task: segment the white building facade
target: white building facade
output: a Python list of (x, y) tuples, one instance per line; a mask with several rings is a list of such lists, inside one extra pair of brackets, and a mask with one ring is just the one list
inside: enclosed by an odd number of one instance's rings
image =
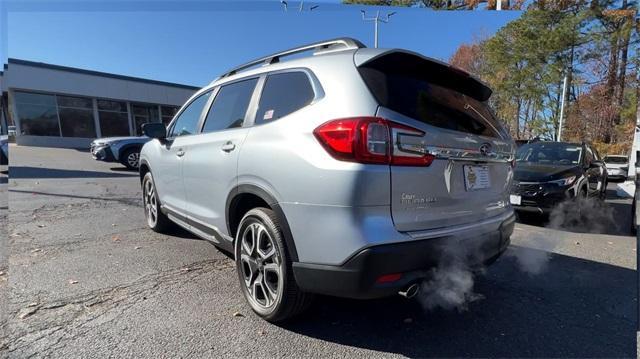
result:
[(9, 125), (16, 125), (16, 141), (18, 145), (55, 147), (87, 148), (93, 139), (103, 137), (126, 136), (141, 136), (141, 124), (149, 122), (161, 122), (168, 123), (179, 108), (198, 88), (190, 86), (87, 70), (15, 59), (10, 59), (0, 79), (0, 85), (3, 94), (0, 106), (5, 112)]

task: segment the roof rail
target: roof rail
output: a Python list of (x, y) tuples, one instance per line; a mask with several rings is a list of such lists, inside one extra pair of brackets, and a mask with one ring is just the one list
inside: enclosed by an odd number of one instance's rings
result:
[(234, 68), (226, 72), (218, 78), (224, 78), (235, 74), (241, 71), (255, 66), (259, 64), (268, 65), (278, 63), (281, 57), (288, 56), (299, 53), (314, 50), (314, 54), (335, 47), (340, 47), (345, 50), (350, 49), (357, 49), (367, 47), (362, 43), (355, 39), (347, 37), (342, 37), (313, 43), (290, 49), (266, 56), (249, 62)]

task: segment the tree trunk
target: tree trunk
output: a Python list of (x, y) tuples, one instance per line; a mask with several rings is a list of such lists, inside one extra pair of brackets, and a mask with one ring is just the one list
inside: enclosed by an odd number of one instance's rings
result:
[[(610, 42), (611, 43), (609, 67), (608, 66), (605, 97), (605, 103), (609, 106), (616, 106), (615, 97), (616, 83), (618, 78), (617, 76), (618, 66), (619, 44), (619, 37), (615, 33)], [(606, 143), (611, 143), (615, 116), (611, 111), (607, 111), (607, 118), (604, 124), (602, 141)]]
[(519, 125), (520, 115), (522, 104), (522, 99), (519, 97), (518, 96), (517, 103), (517, 107), (515, 121), (515, 128), (514, 126), (515, 131), (516, 139), (520, 139), (520, 132)]
[[(617, 101), (618, 109), (616, 112), (616, 116), (614, 121), (617, 126), (621, 123), (621, 117), (620, 110), (622, 107), (624, 100), (624, 95), (626, 75), (626, 71), (628, 55), (628, 48), (630, 40), (631, 30), (631, 22), (629, 18), (626, 18), (622, 30), (623, 31), (622, 36), (623, 36), (622, 43), (621, 55), (618, 82), (618, 86)], [(622, 4), (622, 9), (626, 11), (627, 5), (627, 0), (624, 0)]]
[(522, 131), (523, 129), (523, 134), (528, 135), (529, 138), (531, 136), (531, 132), (530, 128), (527, 127), (528, 123), (529, 114), (532, 100), (527, 100), (526, 103), (526, 107), (524, 113)]

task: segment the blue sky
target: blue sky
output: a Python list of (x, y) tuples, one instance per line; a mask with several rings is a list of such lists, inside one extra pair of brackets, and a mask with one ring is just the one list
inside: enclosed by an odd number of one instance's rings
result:
[(412, 50), (434, 57), (447, 60), (461, 43), (468, 42), (479, 36), (489, 36), (505, 24), (519, 16), (520, 12), (492, 11), (436, 12), (424, 9), (384, 8), (342, 5), (335, 1), (305, 3), (305, 8), (315, 3), (321, 6), (313, 11), (297, 12), (299, 1), (289, 1), (289, 10), (284, 12), (278, 0), (240, 2), (216, 1), (212, 2), (194, 1), (111, 1), (58, 1), (46, 4), (41, 1), (27, 0), (10, 2), (6, 2), (8, 42), (6, 50), (9, 57), (167, 81), (202, 86), (227, 69), (257, 57), (310, 42), (334, 37), (349, 36), (361, 40), (368, 46), (373, 46), (373, 23), (361, 21), (360, 9), (364, 9), (372, 16), (376, 10), (397, 12), (388, 24), (380, 24), (380, 47), (398, 47)]

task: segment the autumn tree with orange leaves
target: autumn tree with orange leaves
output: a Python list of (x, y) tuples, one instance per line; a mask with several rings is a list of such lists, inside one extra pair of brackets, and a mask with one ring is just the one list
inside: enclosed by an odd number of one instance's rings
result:
[(638, 43), (639, 19), (634, 1), (609, 2), (583, 1), (540, 1), (531, 5), (520, 18), (506, 25), (490, 38), (461, 45), (450, 59), (451, 63), (480, 77), (494, 89), (494, 94), (490, 100), (497, 114), (505, 123), (516, 138), (529, 138), (538, 137), (555, 140), (558, 132), (563, 78), (568, 74), (569, 88), (566, 99), (565, 122), (563, 128), (563, 141), (592, 141), (605, 153), (628, 153), (637, 119), (640, 82), (638, 75), (639, 54), (636, 50)]

